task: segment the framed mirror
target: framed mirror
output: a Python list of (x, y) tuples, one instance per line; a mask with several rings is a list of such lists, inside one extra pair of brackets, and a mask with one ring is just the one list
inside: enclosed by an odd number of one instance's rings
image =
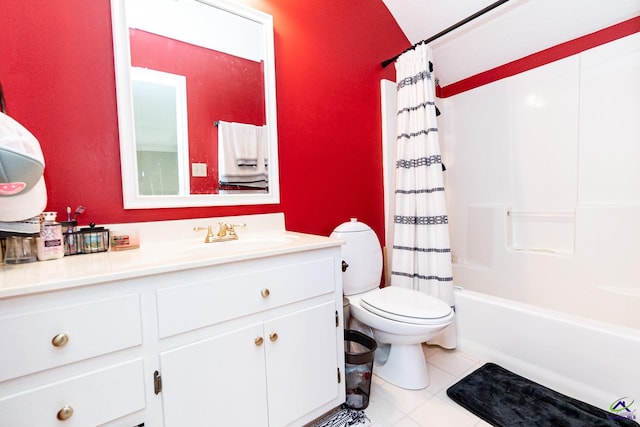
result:
[(262, 204), (279, 203), (278, 157), (276, 111), (273, 26), (272, 16), (245, 6), (220, 0), (111, 0), (124, 209)]

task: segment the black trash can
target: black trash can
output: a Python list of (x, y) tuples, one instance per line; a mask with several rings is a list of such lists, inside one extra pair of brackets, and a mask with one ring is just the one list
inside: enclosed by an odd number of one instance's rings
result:
[(376, 341), (372, 338), (358, 331), (345, 329), (344, 333), (345, 355), (345, 375), (346, 399), (345, 406), (352, 409), (364, 409), (368, 406), (370, 393), (374, 358), (374, 353), (377, 347)]

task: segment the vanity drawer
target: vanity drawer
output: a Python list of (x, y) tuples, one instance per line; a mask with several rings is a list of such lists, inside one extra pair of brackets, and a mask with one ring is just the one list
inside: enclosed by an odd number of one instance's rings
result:
[(335, 260), (332, 256), (313, 259), (296, 260), (270, 268), (242, 268), (248, 272), (240, 274), (230, 274), (223, 277), (215, 277), (195, 283), (157, 290), (157, 299), (159, 323), (159, 336), (162, 338), (203, 327), (321, 295), (335, 292)]
[(77, 305), (59, 306), (53, 309), (33, 312), (11, 317), (0, 317), (0, 335), (3, 341), (0, 350), (0, 382), (9, 379), (127, 348), (141, 344), (141, 323), (139, 297), (137, 293), (120, 297), (94, 301)]
[(0, 425), (14, 427), (79, 426), (77, 427), (97, 426), (145, 408), (145, 399), (143, 363), (141, 358), (135, 360), (96, 371), (6, 397), (0, 399)]

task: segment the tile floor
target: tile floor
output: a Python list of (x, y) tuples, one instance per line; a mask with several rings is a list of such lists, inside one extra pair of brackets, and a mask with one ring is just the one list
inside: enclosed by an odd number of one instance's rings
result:
[(365, 412), (374, 427), (484, 427), (490, 425), (453, 402), (446, 394), (447, 388), (469, 373), (483, 365), (486, 362), (456, 350), (446, 350), (439, 347), (425, 345), (423, 348), (426, 356), (431, 382), (426, 389), (415, 391), (401, 389), (386, 382), (374, 375), (372, 385), (369, 405)]

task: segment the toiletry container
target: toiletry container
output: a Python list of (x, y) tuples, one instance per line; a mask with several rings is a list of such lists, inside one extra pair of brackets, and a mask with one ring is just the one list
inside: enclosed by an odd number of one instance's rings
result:
[(4, 264), (20, 264), (33, 262), (37, 261), (36, 239), (31, 236), (8, 236), (5, 241)]
[(41, 214), (40, 235), (37, 239), (37, 256), (39, 260), (45, 260), (58, 259), (63, 257), (65, 252), (62, 231), (62, 227), (60, 223), (56, 222), (56, 212), (44, 212)]
[(140, 248), (140, 243), (139, 232), (137, 228), (127, 227), (119, 228), (121, 227), (116, 227), (110, 231), (110, 246), (111, 250), (116, 251), (134, 249)]
[(68, 221), (64, 221), (60, 222), (62, 227), (62, 231), (64, 243), (64, 251), (65, 255), (73, 255), (81, 253), (81, 245), (78, 241), (78, 233), (76, 232), (77, 222), (78, 221), (72, 220)]

